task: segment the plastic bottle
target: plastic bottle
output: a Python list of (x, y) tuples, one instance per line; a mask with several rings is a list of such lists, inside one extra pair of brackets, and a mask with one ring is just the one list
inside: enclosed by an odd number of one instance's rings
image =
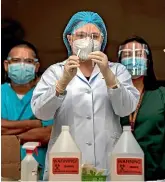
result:
[(37, 147), (41, 145), (40, 144), (39, 142), (28, 142), (26, 143), (21, 147), (26, 150), (26, 155), (24, 159), (22, 160), (21, 165), (21, 181), (37, 181), (38, 179), (38, 163), (33, 156), (33, 153), (36, 152), (37, 152)]
[(144, 154), (141, 148), (136, 140), (133, 135), (131, 131), (131, 127), (129, 126), (124, 126), (123, 128), (123, 132), (117, 143), (114, 148), (111, 154), (110, 155), (110, 175), (111, 181), (144, 181)]
[(74, 141), (69, 131), (69, 126), (62, 126), (62, 131), (49, 153), (49, 181), (81, 181), (81, 152), (80, 150)]

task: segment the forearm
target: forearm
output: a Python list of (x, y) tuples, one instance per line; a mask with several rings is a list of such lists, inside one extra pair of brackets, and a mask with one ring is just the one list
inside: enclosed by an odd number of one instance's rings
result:
[(117, 85), (117, 82), (116, 77), (111, 70), (111, 69), (108, 68), (103, 74), (104, 79), (108, 88), (115, 87), (113, 86)]
[[(60, 78), (64, 71), (62, 71), (60, 67), (58, 65), (54, 65), (52, 66), (51, 66), (45, 71), (40, 80), (35, 88), (33, 92), (33, 96), (31, 100), (31, 106), (32, 110), (36, 117), (42, 120), (49, 120), (53, 118), (56, 112), (61, 106), (66, 95), (66, 92), (63, 93), (65, 94), (60, 94), (59, 95), (60, 91), (57, 91), (56, 86), (58, 79), (61, 83), (61, 79)], [(64, 83), (63, 88), (64, 86), (63, 90), (66, 86)]]
[[(48, 88), (46, 92), (41, 95), (39, 95), (37, 94), (41, 92), (40, 89), (41, 88), (37, 88), (40, 90), (35, 93), (35, 90), (34, 92), (34, 96), (31, 103), (32, 110), (36, 117), (42, 120), (48, 120), (53, 119), (56, 111), (61, 105), (65, 97), (65, 95), (61, 96), (60, 97), (56, 96), (56, 87), (54, 84), (52, 87)], [(59, 94), (58, 92), (57, 95)]]
[(31, 120), (15, 121), (11, 121), (3, 119), (1, 119), (1, 127), (8, 129), (21, 129), (28, 130), (34, 128), (41, 127), (41, 126), (40, 122), (34, 122), (37, 120)]
[(20, 134), (26, 131), (26, 130), (22, 128), (18, 129), (20, 128), (16, 129), (10, 129), (1, 127), (1, 135), (15, 135)]
[(49, 127), (39, 128), (32, 129), (26, 132), (22, 133), (18, 135), (17, 135), (20, 140), (21, 144), (31, 141), (34, 141), (41, 142), (42, 145), (47, 145), (49, 141), (50, 137), (51, 130), (52, 126), (47, 126)]
[(139, 94), (137, 90), (132, 86), (125, 86), (121, 83), (120, 83), (118, 88), (116, 89), (108, 89), (109, 97), (111, 100), (112, 106), (115, 113), (117, 115), (121, 117), (123, 117), (127, 116), (133, 112), (134, 112), (138, 103), (139, 98)]
[[(139, 98), (139, 94), (138, 90), (134, 87), (132, 83), (131, 76), (127, 70), (126, 69), (126, 68), (121, 65), (118, 65), (114, 71), (112, 68), (114, 74), (112, 74), (112, 78), (106, 77), (109, 78), (109, 83), (111, 79), (111, 85), (111, 86), (107, 87), (108, 91), (109, 98), (110, 98), (113, 109), (116, 115), (122, 117), (126, 116), (135, 111), (136, 107), (138, 103)], [(115, 83), (117, 87), (115, 88), (112, 86), (115, 85)], [(115, 81), (117, 82), (112, 82), (112, 80)]]

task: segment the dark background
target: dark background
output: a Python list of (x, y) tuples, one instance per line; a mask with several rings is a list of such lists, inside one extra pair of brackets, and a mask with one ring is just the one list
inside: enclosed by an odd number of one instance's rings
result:
[[(103, 0), (99, 1), (93, 0), (85, 0), (81, 1), (73, 0), (72, 1), (64, 0), (2, 0), (2, 50), (1, 63), (6, 58), (8, 50), (17, 39), (24, 39), (33, 43), (38, 48), (41, 61), (41, 72), (45, 70), (50, 65), (67, 58), (67, 52), (62, 40), (62, 34), (65, 27), (71, 16), (78, 11), (85, 10), (89, 10), (94, 11), (101, 15), (107, 25), (108, 35), (108, 43), (106, 51), (111, 61), (116, 61), (116, 50), (121, 41), (133, 34), (141, 36), (151, 45), (154, 61), (154, 67), (158, 81), (160, 79), (160, 83), (165, 85), (165, 54), (162, 49), (165, 49), (165, 0), (122, 0)], [(2, 67), (2, 78), (3, 80), (4, 72)]]

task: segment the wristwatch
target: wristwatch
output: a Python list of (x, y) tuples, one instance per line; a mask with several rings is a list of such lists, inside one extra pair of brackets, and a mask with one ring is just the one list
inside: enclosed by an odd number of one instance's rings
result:
[(62, 93), (61, 94), (60, 92), (58, 97), (64, 97), (66, 95), (67, 91), (66, 90)]
[(117, 78), (115, 78), (115, 82), (116, 82), (114, 85), (109, 87), (111, 89), (116, 89), (120, 87), (120, 86), (119, 82)]

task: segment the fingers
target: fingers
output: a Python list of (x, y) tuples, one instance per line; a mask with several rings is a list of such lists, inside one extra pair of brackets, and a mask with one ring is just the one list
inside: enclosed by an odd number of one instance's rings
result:
[(91, 55), (91, 54), (87, 57), (90, 59), (95, 63), (99, 65), (103, 64), (103, 57), (102, 56), (94, 55), (95, 54)]
[(65, 70), (68, 72), (71, 72), (69, 71), (73, 72), (73, 70), (79, 67), (80, 67), (79, 60), (77, 63), (77, 59), (75, 60), (71, 59), (73, 60), (68, 60), (65, 66)]
[(67, 69), (72, 70), (70, 69), (78, 68), (80, 66), (79, 62), (79, 58), (77, 56), (73, 55), (69, 57), (66, 64)]
[(78, 68), (80, 66), (76, 65), (70, 65), (68, 68), (69, 70), (74, 68)]
[(94, 55), (88, 55), (88, 58), (92, 60), (92, 59), (96, 59), (102, 61), (103, 59), (103, 57), (102, 56)]
[(94, 63), (98, 64), (98, 65), (102, 63), (103, 62), (97, 59), (91, 59)]
[(103, 57), (106, 55), (102, 52), (100, 51), (95, 51), (93, 52), (92, 52), (88, 55), (95, 55)]
[(78, 62), (74, 60), (69, 60), (67, 63), (68, 66), (75, 65), (80, 66), (79, 62)]
[(73, 60), (79, 62), (79, 57), (78, 57), (74, 55), (73, 55), (69, 57), (68, 60), (69, 61)]
[(80, 67), (80, 65), (77, 61), (71, 60), (70, 60), (66, 66), (67, 70), (69, 71), (73, 71), (73, 69)]

